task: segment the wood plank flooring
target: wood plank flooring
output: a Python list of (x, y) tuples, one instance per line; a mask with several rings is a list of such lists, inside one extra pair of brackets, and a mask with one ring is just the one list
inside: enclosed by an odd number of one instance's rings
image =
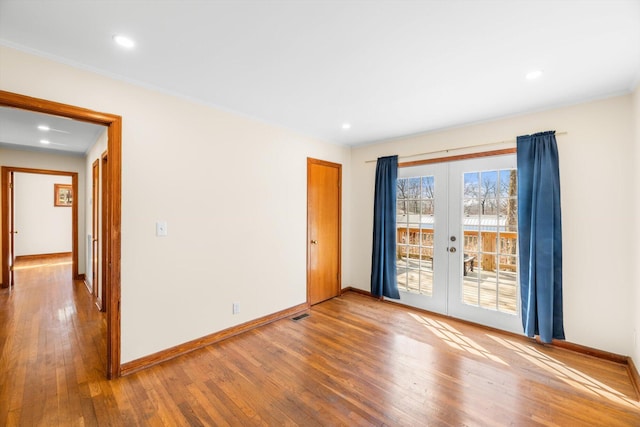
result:
[(54, 259), (22, 264), (17, 272), (15, 291), (0, 290), (0, 425), (119, 426), (303, 425), (474, 426), (536, 425), (559, 426), (640, 426), (640, 406), (624, 366), (559, 349), (544, 347), (527, 340), (380, 302), (352, 292), (313, 307), (308, 317), (300, 320), (282, 320), (118, 380), (105, 381), (105, 316), (96, 309), (83, 283), (72, 281), (69, 260)]

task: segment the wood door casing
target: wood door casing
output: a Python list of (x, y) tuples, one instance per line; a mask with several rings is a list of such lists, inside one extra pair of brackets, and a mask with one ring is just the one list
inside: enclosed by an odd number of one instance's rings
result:
[(308, 158), (307, 163), (307, 294), (308, 304), (315, 304), (339, 295), (341, 286), (341, 165), (320, 160)]

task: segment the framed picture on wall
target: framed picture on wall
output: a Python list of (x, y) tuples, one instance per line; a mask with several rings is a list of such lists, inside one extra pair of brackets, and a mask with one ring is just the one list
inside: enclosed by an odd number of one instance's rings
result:
[(54, 184), (54, 206), (59, 207), (68, 207), (72, 206), (73, 200), (72, 185), (66, 184)]

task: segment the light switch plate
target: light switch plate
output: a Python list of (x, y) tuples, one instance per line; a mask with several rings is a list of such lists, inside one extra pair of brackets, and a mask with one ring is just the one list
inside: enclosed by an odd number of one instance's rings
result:
[(157, 221), (156, 224), (156, 236), (159, 237), (164, 237), (168, 235), (167, 226), (167, 222), (165, 221)]

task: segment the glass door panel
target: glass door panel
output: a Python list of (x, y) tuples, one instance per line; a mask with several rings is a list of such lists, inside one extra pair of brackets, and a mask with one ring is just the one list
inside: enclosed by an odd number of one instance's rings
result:
[(443, 163), (416, 167), (399, 169), (397, 185), (397, 217), (396, 221), (397, 231), (396, 243), (397, 247), (397, 277), (402, 303), (442, 313), (446, 312), (446, 291), (447, 258), (445, 250), (446, 246), (447, 198), (447, 167)]
[(456, 246), (454, 242), (449, 243), (457, 251), (449, 253), (449, 280), (448, 314), (460, 318), (505, 330), (521, 333), (517, 269), (517, 180), (515, 155), (466, 160), (452, 163), (449, 168), (449, 204), (448, 223), (451, 236), (461, 236), (461, 244)]

